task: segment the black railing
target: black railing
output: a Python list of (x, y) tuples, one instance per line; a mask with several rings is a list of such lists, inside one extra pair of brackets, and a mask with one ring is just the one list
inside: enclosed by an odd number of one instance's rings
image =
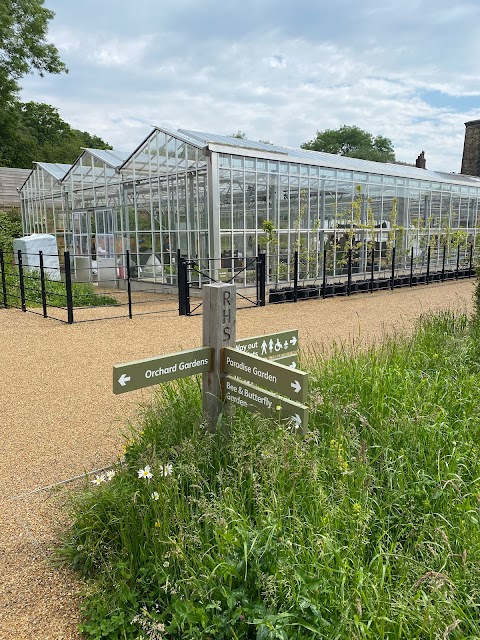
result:
[(178, 254), (179, 275), (178, 279), (179, 315), (193, 315), (198, 313), (203, 303), (200, 296), (197, 303), (193, 303), (192, 291), (199, 291), (202, 285), (214, 283), (232, 283), (237, 284), (237, 307), (260, 306), (265, 306), (266, 260), (264, 255), (245, 257), (222, 257), (218, 259), (188, 259)]
[(165, 293), (156, 282), (152, 282), (146, 277), (144, 281), (132, 277), (130, 251), (104, 262), (91, 255), (72, 257), (68, 251), (62, 255), (45, 253), (41, 251), (37, 253), (18, 251), (13, 254), (6, 254), (0, 250), (0, 275), (1, 287), (0, 306), (18, 308), (25, 312), (37, 314), (71, 324), (78, 322), (124, 317), (177, 310), (177, 286)]
[[(358, 264), (354, 266), (354, 250), (348, 249), (345, 253), (344, 271), (343, 276), (333, 276), (330, 271), (334, 258), (332, 250), (323, 249), (323, 258), (319, 272), (319, 284), (315, 278), (300, 278), (300, 261), (298, 252), (294, 252), (291, 260), (292, 270), (292, 278), (276, 284), (270, 288), (269, 299), (270, 303), (295, 302), (300, 299), (311, 298), (325, 298), (337, 295), (351, 295), (358, 292), (371, 292), (381, 289), (391, 289), (445, 281), (452, 278), (457, 279), (470, 277), (475, 274), (474, 263), (474, 248), (471, 244), (468, 249), (463, 246), (455, 247), (455, 267), (447, 271), (447, 248), (445, 244), (435, 257), (437, 269), (432, 266), (432, 248), (428, 245), (426, 253), (426, 261), (420, 262), (412, 246), (408, 255), (402, 254), (400, 259), (396, 246), (391, 247), (387, 253), (379, 251), (372, 247), (365, 258), (365, 268), (362, 273), (358, 268)], [(463, 266), (461, 262), (462, 247), (464, 251)], [(339, 261), (335, 267), (338, 271)]]
[[(359, 268), (358, 257), (353, 249), (346, 250), (342, 277), (334, 274), (342, 264), (332, 250), (325, 247), (318, 268), (318, 278), (311, 278), (306, 263), (297, 250), (290, 256), (276, 256), (276, 266), (271, 268), (264, 252), (254, 257), (222, 257), (215, 259), (188, 259), (179, 253), (169, 257), (170, 270), (165, 281), (165, 265), (161, 265), (162, 282), (157, 281), (154, 264), (151, 278), (147, 268), (142, 269), (143, 279), (139, 277), (140, 271), (137, 267), (133, 278), (131, 252), (116, 257), (116, 263), (105, 266), (99, 260), (92, 269), (91, 255), (72, 258), (67, 251), (60, 257), (43, 253), (31, 254), (19, 251), (14, 255), (0, 251), (0, 307), (12, 307), (68, 323), (123, 317), (168, 311), (188, 316), (198, 312), (202, 304), (201, 289), (204, 284), (215, 282), (237, 283), (237, 307), (264, 306), (266, 302), (266, 288), (269, 277), (277, 283), (270, 288), (268, 302), (275, 303), (366, 292), (427, 284), (474, 276), (474, 245), (453, 247), (443, 246), (441, 251), (427, 247), (426, 262), (421, 262), (412, 247), (407, 255), (392, 246), (387, 254), (371, 246), (363, 257), (363, 272)], [(86, 309), (102, 309), (95, 315), (90, 311), (83, 314)]]

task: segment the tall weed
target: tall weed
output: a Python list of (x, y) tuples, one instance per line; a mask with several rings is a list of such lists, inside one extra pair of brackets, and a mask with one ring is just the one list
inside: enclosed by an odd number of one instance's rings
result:
[(87, 638), (275, 639), (339, 638), (423, 638), (480, 638), (480, 404), (478, 328), (463, 318), (446, 315), (424, 318), (413, 337), (387, 340), (382, 346), (355, 353), (339, 348), (330, 358), (319, 357), (310, 366), (310, 432), (302, 440), (283, 423), (241, 412), (225, 417), (218, 433), (209, 433), (202, 424), (200, 387), (195, 378), (160, 387), (153, 403), (147, 407), (125, 445), (125, 454), (110, 481), (99, 479), (74, 497), (72, 529), (62, 545), (62, 557), (89, 578), (90, 590), (84, 601), (82, 629)]

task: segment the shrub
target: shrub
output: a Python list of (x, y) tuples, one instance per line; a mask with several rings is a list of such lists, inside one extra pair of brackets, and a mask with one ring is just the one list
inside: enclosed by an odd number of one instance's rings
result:
[(9, 255), (13, 250), (13, 239), (22, 236), (22, 225), (20, 215), (18, 212), (6, 212), (0, 211), (0, 248), (5, 254)]

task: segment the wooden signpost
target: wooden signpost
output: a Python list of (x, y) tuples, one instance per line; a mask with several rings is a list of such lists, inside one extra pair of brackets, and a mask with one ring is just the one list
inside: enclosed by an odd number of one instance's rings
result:
[(286, 421), (306, 434), (308, 423), (308, 409), (306, 405), (308, 386), (308, 374), (297, 369), (298, 330), (293, 330), (263, 335), (236, 341), (236, 287), (232, 284), (216, 283), (204, 286), (203, 315), (203, 346), (199, 348), (119, 365), (113, 366), (113, 393), (119, 394), (199, 373), (203, 375), (202, 392), (203, 411), (209, 428), (215, 429), (219, 419), (226, 407), (239, 407)]

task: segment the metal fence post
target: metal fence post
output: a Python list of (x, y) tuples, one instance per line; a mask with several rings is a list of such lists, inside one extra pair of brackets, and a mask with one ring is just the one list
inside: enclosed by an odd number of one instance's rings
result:
[(23, 312), (26, 312), (25, 288), (24, 281), (22, 254), (21, 250), (18, 250), (18, 257), (19, 279), (20, 290), (21, 304), (21, 308)]
[(129, 318), (132, 319), (132, 306), (131, 283), (131, 271), (130, 256), (130, 252), (127, 248), (126, 253), (126, 262), (127, 282), (127, 286), (128, 308)]
[(39, 251), (39, 264), (40, 268), (41, 290), (42, 303), (43, 313), (43, 317), (47, 319), (47, 300), (46, 296), (45, 277), (44, 265), (43, 256), (43, 251)]
[(4, 258), (4, 254), (2, 249), (0, 249), (0, 266), (2, 286), (3, 304), (4, 308), (7, 308), (7, 297), (6, 280), (6, 276)]
[(72, 287), (71, 272), (70, 255), (68, 251), (64, 251), (65, 277), (66, 296), (67, 306), (67, 320), (68, 324), (73, 324), (74, 320), (73, 313), (73, 304)]
[(299, 266), (298, 251), (295, 251), (294, 254), (294, 302), (297, 302), (298, 298), (298, 268)]
[(352, 269), (352, 250), (350, 247), (348, 251), (347, 266), (347, 295), (349, 296), (351, 295), (351, 291)]
[(326, 270), (327, 254), (327, 250), (328, 249), (324, 248), (323, 255), (323, 269), (322, 290), (322, 296), (324, 300), (326, 296), (326, 276), (327, 278)]
[(410, 262), (410, 273), (409, 286), (411, 287), (413, 283), (413, 267), (414, 253), (414, 249), (412, 245), (411, 249)]
[(470, 246), (469, 265), (469, 276), (467, 277), (471, 278), (472, 274), (473, 255), (473, 243), (471, 243)]
[(373, 293), (374, 277), (374, 268), (375, 250), (374, 246), (372, 246), (371, 257), (371, 270), (370, 285), (369, 290), (370, 288), (370, 293)]
[(445, 271), (446, 251), (446, 244), (444, 241), (443, 248), (442, 267), (441, 277), (441, 281), (444, 282), (445, 278)]
[(266, 253), (259, 253), (257, 263), (257, 304), (260, 306), (265, 306), (266, 300)]
[(185, 315), (190, 316), (191, 309), (190, 308), (190, 285), (188, 275), (188, 269), (189, 265), (188, 261), (184, 258), (184, 280), (185, 302)]
[(177, 279), (179, 302), (179, 315), (182, 316), (188, 315), (186, 313), (186, 306), (185, 283), (186, 279), (184, 275), (184, 271), (186, 271), (186, 267), (184, 258), (180, 256), (180, 252), (178, 250), (177, 259)]
[(428, 286), (430, 279), (430, 269), (431, 251), (431, 247), (429, 244), (427, 251), (427, 268), (426, 279), (426, 283)]
[(391, 275), (391, 283), (390, 287), (392, 291), (394, 289), (395, 269), (395, 268), (395, 267), (396, 247), (392, 247), (392, 256)]
[(460, 243), (457, 247), (457, 253), (456, 270), (455, 279), (458, 279), (459, 275), (459, 271), (460, 253)]

